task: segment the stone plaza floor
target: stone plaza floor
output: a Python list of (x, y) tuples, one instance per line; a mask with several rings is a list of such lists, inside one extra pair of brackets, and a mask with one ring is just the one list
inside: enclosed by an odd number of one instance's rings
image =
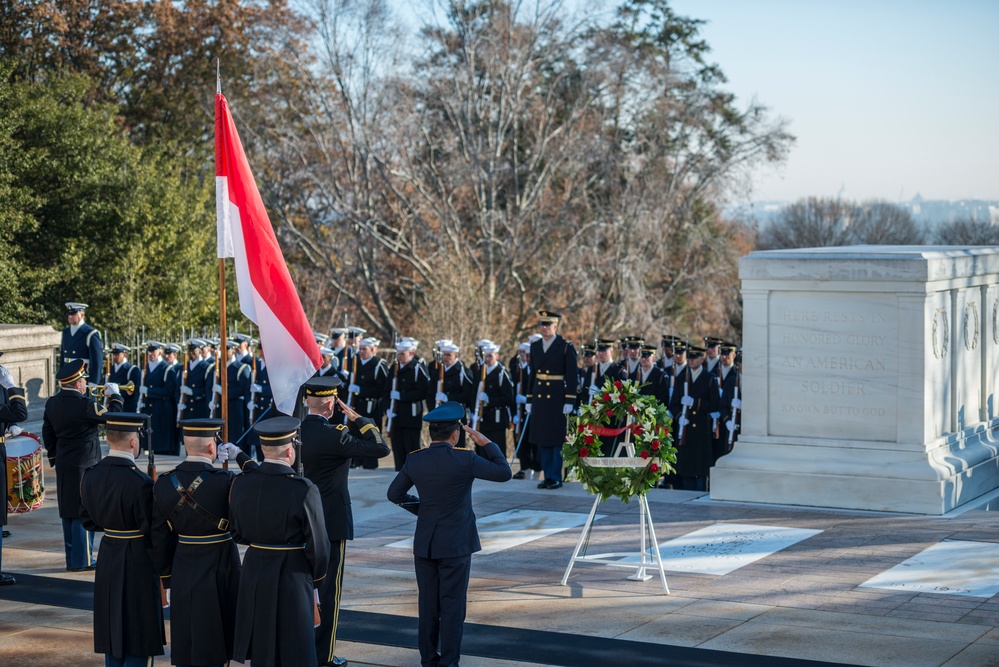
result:
[[(559, 584), (594, 501), (576, 482), (557, 490), (539, 490), (531, 479), (505, 483), (475, 482), (473, 497), (484, 549), (473, 558), (462, 662), (467, 667), (533, 665), (803, 665), (821, 662), (852, 665), (982, 667), (999, 663), (999, 512), (974, 510), (938, 517), (724, 503), (695, 492), (652, 490), (648, 501), (671, 595), (664, 595), (657, 570), (649, 581), (628, 580), (634, 569), (577, 562), (565, 587)], [(410, 547), (416, 517), (386, 501), (385, 492), (394, 474), (388, 457), (378, 470), (351, 470), (355, 539), (348, 544), (337, 653), (355, 665), (419, 665), (415, 644), (416, 586)], [(104, 665), (102, 656), (92, 654), (92, 612), (87, 597), (93, 573), (66, 573), (54, 491), (54, 472), (46, 466), (47, 499), (41, 510), (9, 517), (10, 537), (3, 540), (3, 570), (19, 578), (17, 585), (0, 588), (0, 665)], [(639, 504), (611, 501), (600, 503), (586, 554), (639, 552)], [(177, 464), (177, 457), (157, 457), (160, 474)]]

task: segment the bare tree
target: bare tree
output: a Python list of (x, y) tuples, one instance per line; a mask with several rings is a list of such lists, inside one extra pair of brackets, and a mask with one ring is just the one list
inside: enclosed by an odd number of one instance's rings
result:
[(964, 219), (941, 225), (936, 231), (935, 238), (936, 243), (947, 245), (999, 245), (999, 225), (971, 219)]

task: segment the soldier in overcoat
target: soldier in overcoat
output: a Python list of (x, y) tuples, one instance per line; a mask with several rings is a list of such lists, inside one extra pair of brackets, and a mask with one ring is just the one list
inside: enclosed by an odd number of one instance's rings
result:
[(562, 316), (551, 311), (541, 310), (539, 316), (541, 338), (532, 343), (530, 354), (531, 374), (531, 386), (528, 396), (527, 410), (531, 417), (528, 424), (528, 440), (539, 447), (544, 478), (537, 488), (554, 489), (562, 487), (562, 460), (561, 449), (566, 433), (568, 416), (574, 409), (577, 386), (577, 361), (575, 347), (556, 332)]

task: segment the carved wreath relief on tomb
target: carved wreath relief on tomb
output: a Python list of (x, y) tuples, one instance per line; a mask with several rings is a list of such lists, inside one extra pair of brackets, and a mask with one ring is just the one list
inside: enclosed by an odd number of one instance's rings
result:
[(948, 316), (946, 308), (939, 308), (935, 311), (932, 327), (932, 347), (934, 355), (937, 359), (941, 359), (946, 355), (949, 344), (949, 339)]
[(966, 349), (970, 351), (977, 348), (980, 330), (979, 327), (979, 318), (977, 310), (977, 303), (973, 301), (965, 305), (964, 320), (964, 341)]

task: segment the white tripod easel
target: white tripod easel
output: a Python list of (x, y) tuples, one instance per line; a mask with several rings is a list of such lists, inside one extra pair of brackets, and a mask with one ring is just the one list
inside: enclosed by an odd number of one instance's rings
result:
[[(643, 494), (639, 496), (641, 541), (641, 552), (612, 552), (590, 555), (580, 555), (592, 532), (592, 526), (597, 508), (601, 501), (601, 496), (597, 495), (577, 544), (561, 581), (561, 585), (566, 586), (574, 563), (601, 564), (613, 567), (636, 568), (635, 573), (626, 578), (630, 580), (645, 581), (651, 579), (653, 575), (646, 572), (647, 568), (658, 570), (665, 596), (670, 594), (649, 507), (646, 496)], [(635, 449), (630, 440), (631, 429), (626, 429), (624, 440), (619, 444), (614, 457), (606, 458), (594, 458), (583, 464), (595, 467), (642, 468), (649, 464), (648, 460), (635, 456)], [(633, 562), (623, 562), (621, 558), (639, 557), (637, 568)], [(651, 546), (651, 554), (648, 553), (647, 544)], [(630, 416), (627, 425), (632, 423)]]

